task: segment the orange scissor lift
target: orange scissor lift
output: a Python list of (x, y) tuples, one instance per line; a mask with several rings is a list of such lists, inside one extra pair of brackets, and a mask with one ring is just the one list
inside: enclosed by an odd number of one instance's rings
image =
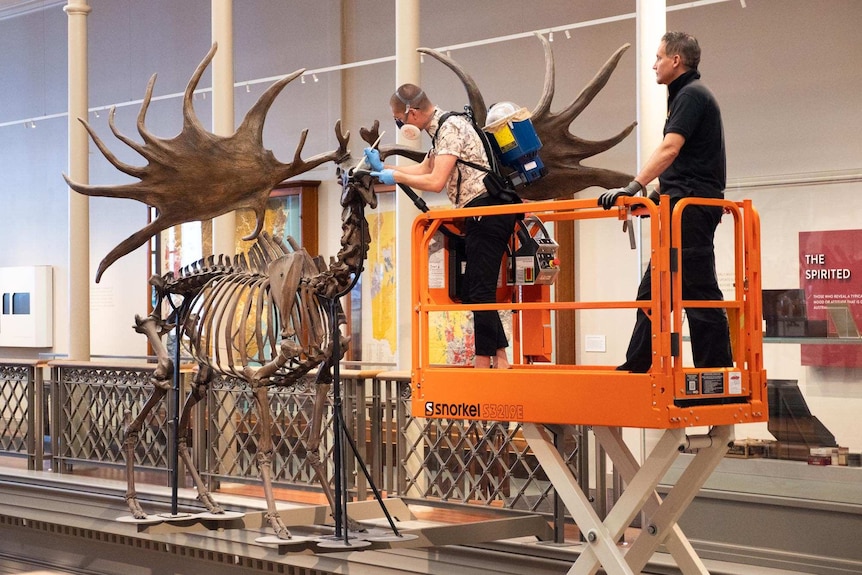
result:
[[(601, 565), (609, 575), (640, 573), (658, 546), (664, 543), (683, 573), (709, 573), (677, 525), (677, 521), (732, 444), (735, 424), (767, 421), (766, 373), (763, 369), (759, 217), (750, 200), (740, 201), (689, 198), (678, 202), (672, 214), (666, 196), (658, 206), (648, 203), (653, 299), (644, 301), (552, 301), (549, 285), (497, 290), (504, 303), (464, 306), (453, 301), (445, 281), (453, 270), (440, 270), (428, 264), (440, 240), (440, 227), (455, 225), (465, 217), (526, 211), (544, 224), (572, 220), (588, 226), (591, 220), (614, 218), (631, 223), (631, 208), (644, 200), (624, 197), (608, 212), (596, 206), (596, 199), (554, 201), (454, 210), (431, 210), (414, 221), (412, 243), (413, 351), (412, 380), (413, 416), (521, 422), (523, 435), (588, 543), (569, 573), (594, 573)], [(652, 316), (653, 365), (647, 374), (621, 372), (608, 365), (562, 365), (550, 362), (551, 313), (560, 310), (584, 311), (644, 307)], [(734, 293), (724, 301), (682, 301), (682, 274), (675, 254), (680, 254), (680, 214), (691, 204), (721, 206), (733, 219)], [(513, 368), (504, 371), (430, 363), (430, 314), (463, 309), (513, 310)], [(558, 453), (544, 424), (590, 426), (627, 487), (603, 521)], [(682, 310), (687, 307), (721, 307), (728, 311), (735, 367), (725, 368), (697, 368), (683, 366)], [(640, 465), (622, 439), (621, 427), (664, 430), (652, 451)], [(671, 491), (662, 499), (656, 492), (657, 485), (681, 452), (690, 447), (697, 451)], [(640, 535), (626, 551), (615, 544), (636, 515), (643, 510), (647, 520)], [(709, 427), (706, 434), (687, 434), (691, 427)], [(450, 266), (448, 258), (442, 258), (442, 266)]]

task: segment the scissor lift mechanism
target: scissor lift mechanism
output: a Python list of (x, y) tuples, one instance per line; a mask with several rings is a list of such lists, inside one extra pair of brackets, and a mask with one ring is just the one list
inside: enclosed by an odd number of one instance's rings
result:
[[(653, 300), (597, 302), (517, 301), (518, 290), (510, 303), (462, 306), (449, 299), (448, 290), (429, 286), (429, 248), (439, 228), (468, 216), (528, 211), (546, 222), (611, 218), (630, 221), (635, 198), (623, 198), (610, 212), (598, 208), (594, 199), (547, 202), (455, 210), (435, 210), (419, 216), (414, 223), (412, 243), (413, 345), (413, 416), (522, 422), (522, 433), (585, 538), (585, 547), (569, 573), (578, 574), (594, 573), (602, 566), (609, 575), (640, 573), (656, 549), (664, 544), (684, 575), (709, 573), (676, 523), (732, 444), (735, 424), (767, 421), (766, 376), (762, 363), (762, 332), (759, 217), (750, 202), (691, 198), (680, 201), (672, 214), (664, 196), (659, 206), (649, 204)], [(652, 316), (653, 364), (648, 374), (618, 372), (611, 366), (528, 363), (521, 352), (523, 345), (515, 328), (515, 362), (509, 371), (433, 365), (429, 361), (429, 313), (461, 309), (515, 310), (517, 316), (543, 310), (634, 309), (643, 306)], [(734, 219), (734, 296), (724, 301), (682, 301), (682, 273), (678, 261), (682, 210), (693, 204), (720, 206)], [(554, 446), (552, 436), (543, 424), (591, 425), (598, 444), (602, 445), (627, 487), (605, 519), (600, 518)], [(735, 367), (729, 368), (694, 368), (682, 366), (682, 312), (685, 307), (722, 307), (728, 312)], [(641, 466), (621, 438), (621, 427), (664, 429), (660, 440)], [(694, 447), (698, 451), (670, 492), (662, 499), (655, 488), (681, 452)], [(643, 510), (647, 520), (640, 535), (627, 550), (616, 544), (634, 517)], [(706, 435), (686, 435), (686, 427), (710, 427)], [(673, 233), (661, 222), (671, 222)]]

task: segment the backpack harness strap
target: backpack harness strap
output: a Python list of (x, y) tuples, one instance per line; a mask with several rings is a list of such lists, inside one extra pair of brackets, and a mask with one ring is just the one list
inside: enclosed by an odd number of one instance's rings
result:
[[(465, 112), (447, 112), (442, 115), (439, 121), (438, 126), (432, 139), (432, 145), (436, 148), (437, 137), (440, 129), (446, 120), (452, 116), (466, 116), (472, 126), (476, 132), (483, 145), (490, 167), (486, 167), (476, 163), (468, 161), (458, 157), (456, 162), (486, 173), (494, 172), (499, 175), (496, 159), (491, 151), (489, 143), (485, 134), (478, 127), (473, 119), (472, 112), (469, 106), (465, 106)], [(458, 170), (456, 200), (455, 202), (456, 206), (460, 202), (460, 198), (462, 175), (460, 170)]]

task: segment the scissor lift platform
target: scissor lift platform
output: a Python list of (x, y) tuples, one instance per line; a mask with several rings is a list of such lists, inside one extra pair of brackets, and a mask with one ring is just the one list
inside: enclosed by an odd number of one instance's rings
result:
[(766, 421), (766, 401), (752, 398), (752, 388), (761, 388), (760, 374), (754, 375), (735, 369), (685, 370), (690, 379), (706, 376), (709, 380), (730, 382), (735, 392), (703, 399), (701, 403), (685, 397), (685, 379), (676, 382), (673, 377), (654, 373), (636, 374), (604, 369), (579, 369), (575, 366), (524, 365), (505, 370), (437, 367), (414, 371), (413, 415), (423, 417), (530, 422), (549, 424), (593, 425), (663, 429), (698, 426), (725, 425)]
[[(657, 206), (648, 203), (653, 299), (645, 301), (579, 302), (550, 301), (550, 291), (511, 290), (505, 303), (463, 306), (450, 299), (449, 290), (439, 285), (439, 272), (432, 283), (429, 265), (432, 242), (440, 242), (440, 227), (455, 225), (463, 217), (527, 211), (544, 222), (617, 218), (631, 224), (632, 206), (644, 200), (623, 197), (611, 211), (598, 208), (594, 199), (546, 202), (456, 210), (435, 210), (419, 216), (413, 226), (413, 334), (412, 411), (418, 417), (522, 422), (522, 433), (587, 540), (587, 546), (569, 573), (594, 573), (602, 566), (609, 575), (639, 573), (660, 544), (666, 545), (684, 574), (708, 573), (676, 523), (732, 443), (735, 424), (767, 421), (766, 374), (762, 366), (762, 326), (758, 214), (748, 200), (741, 202), (696, 198), (679, 201), (672, 214), (667, 197)], [(537, 334), (537, 329), (526, 329), (518, 322), (549, 321), (550, 311), (631, 308), (643, 308), (652, 316), (653, 364), (647, 373), (618, 372), (613, 366), (569, 365), (532, 361), (522, 352), (528, 342), (518, 340), (519, 334)], [(681, 299), (683, 270), (676, 257), (681, 248), (680, 219), (684, 208), (695, 204), (720, 206), (734, 221), (734, 297), (719, 301), (689, 301)], [(430, 313), (460, 309), (514, 310), (514, 360), (511, 369), (501, 370), (431, 364), (429, 348)], [(597, 441), (620, 472), (627, 487), (603, 522), (556, 450), (545, 424), (592, 426)], [(682, 310), (687, 307), (721, 307), (728, 313), (735, 366), (726, 368), (695, 368), (682, 365)], [(622, 439), (621, 427), (665, 430), (644, 463), (640, 466)], [(693, 447), (698, 451), (673, 489), (662, 500), (655, 488), (681, 451)], [(627, 551), (615, 545), (624, 530), (641, 510), (648, 519), (640, 536)], [(709, 427), (707, 434), (686, 435), (686, 428)]]

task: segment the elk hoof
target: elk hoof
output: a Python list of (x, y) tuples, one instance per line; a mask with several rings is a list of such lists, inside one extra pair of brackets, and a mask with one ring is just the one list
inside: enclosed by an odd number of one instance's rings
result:
[(363, 533), (367, 531), (367, 529), (355, 520), (348, 516), (347, 519), (347, 527), (348, 531), (352, 532), (356, 532)]
[(210, 513), (215, 514), (224, 514), (225, 512), (223, 508), (212, 498), (211, 494), (207, 492), (208, 493), (200, 493), (197, 498), (207, 509)]
[(280, 539), (288, 540), (292, 539), (292, 536), (284, 523), (278, 513), (275, 512), (271, 513), (267, 513), (266, 517), (276, 536)]
[(143, 510), (135, 496), (126, 497), (126, 502), (132, 516), (136, 519), (140, 520), (147, 519), (148, 516)]

